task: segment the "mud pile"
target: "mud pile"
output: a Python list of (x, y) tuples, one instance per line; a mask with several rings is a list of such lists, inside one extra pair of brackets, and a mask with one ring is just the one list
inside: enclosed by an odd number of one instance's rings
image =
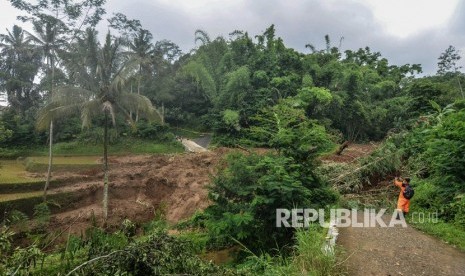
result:
[[(206, 208), (209, 204), (207, 187), (216, 171), (219, 161), (229, 150), (220, 148), (210, 152), (151, 156), (150, 155), (117, 157), (110, 158), (110, 176), (108, 225), (116, 227), (126, 218), (134, 222), (145, 222), (153, 219), (156, 213), (164, 213), (168, 222), (172, 223), (188, 218), (198, 210)], [(92, 220), (101, 221), (103, 212), (102, 208), (103, 190), (103, 171), (94, 169), (86, 172), (81, 172), (79, 176), (68, 174), (56, 175), (55, 178), (65, 180), (70, 178), (70, 183), (65, 186), (51, 190), (51, 194), (59, 194), (68, 195), (65, 203), (54, 209), (52, 220), (52, 225), (58, 228), (70, 227), (72, 232), (76, 233), (91, 226)]]

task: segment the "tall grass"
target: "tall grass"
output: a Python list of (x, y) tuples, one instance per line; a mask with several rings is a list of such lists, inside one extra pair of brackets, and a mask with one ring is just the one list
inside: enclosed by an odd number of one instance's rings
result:
[(254, 255), (244, 264), (244, 271), (248, 273), (265, 275), (277, 275), (288, 276), (293, 275), (297, 276), (304, 275), (318, 276), (339, 275), (345, 275), (345, 269), (341, 264), (337, 264), (337, 259), (336, 255), (325, 253), (323, 249), (325, 242), (325, 236), (326, 229), (312, 227), (308, 229), (297, 230), (295, 237), (296, 242), (293, 248), (293, 253), (290, 257), (286, 257), (281, 254), (277, 257), (272, 257), (266, 253), (259, 255)]
[(295, 254), (286, 266), (280, 267), (275, 271), (282, 275), (313, 275), (317, 276), (330, 275), (342, 275), (343, 269), (336, 265), (336, 259), (335, 255), (325, 253), (322, 249), (325, 242), (325, 235), (321, 232), (327, 229), (319, 229), (319, 231), (310, 229), (308, 230), (303, 230), (297, 231), (296, 236)]
[(409, 220), (409, 225), (426, 233), (434, 236), (453, 246), (458, 248), (463, 251), (465, 251), (465, 229), (462, 228), (453, 224), (441, 221), (435, 222), (437, 223), (431, 222), (427, 222), (421, 223), (414, 221)]

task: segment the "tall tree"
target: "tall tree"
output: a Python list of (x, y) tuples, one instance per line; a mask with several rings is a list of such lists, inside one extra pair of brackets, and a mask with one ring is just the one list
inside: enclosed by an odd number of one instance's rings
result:
[[(18, 18), (23, 21), (32, 21), (34, 30), (37, 34), (36, 36), (32, 35), (31, 36), (41, 50), (46, 60), (47, 68), (47, 76), (50, 81), (50, 88), (49, 93), (50, 99), (53, 95), (54, 78), (55, 68), (55, 61), (56, 53), (59, 47), (59, 40), (60, 34), (70, 36), (67, 38), (73, 41), (81, 32), (83, 27), (88, 26), (95, 26), (100, 20), (105, 11), (102, 6), (105, 4), (106, 0), (43, 0), (33, 4), (23, 0), (9, 0), (13, 7), (26, 12), (28, 16), (19, 16)], [(52, 149), (53, 143), (53, 120), (49, 121), (49, 159), (46, 183), (44, 187), (44, 201), (46, 200), (47, 190), (50, 182), (53, 159)], [(45, 26), (42, 25), (45, 21)]]
[(67, 28), (67, 36), (72, 40), (88, 26), (96, 26), (101, 21), (102, 17), (106, 12), (103, 7), (107, 0), (43, 0), (32, 2), (25, 0), (8, 0), (12, 6), (19, 10), (26, 12), (26, 15), (17, 16), (22, 21), (40, 21), (52, 17), (62, 22)]
[(446, 52), (442, 53), (438, 59), (438, 69), (437, 74), (443, 76), (447, 74), (451, 74), (456, 77), (458, 83), (462, 98), (465, 98), (460, 80), (460, 76), (461, 74), (459, 69), (463, 68), (456, 63), (461, 59), (461, 57), (459, 52), (454, 46), (450, 45), (445, 51)]
[[(130, 59), (137, 63), (137, 74), (136, 78), (137, 82), (137, 94), (140, 95), (141, 93), (141, 83), (144, 78), (150, 77), (150, 71), (152, 59), (153, 52), (152, 35), (148, 30), (143, 29), (139, 29), (133, 37), (132, 41), (129, 42), (130, 51), (129, 54)], [(136, 113), (136, 123), (139, 119), (139, 113), (137, 108)]]
[[(38, 51), (45, 60), (45, 65), (46, 79), (49, 84), (49, 97), (53, 97), (53, 93), (54, 89), (56, 61), (58, 56), (58, 52), (64, 44), (64, 40), (60, 38), (60, 33), (64, 30), (62, 22), (53, 17), (49, 17), (47, 16), (45, 21), (33, 21), (33, 26), (34, 34), (29, 33), (29, 37), (34, 43)], [(53, 120), (51, 120), (49, 127), (49, 159), (46, 180), (44, 187), (44, 192), (43, 196), (45, 202), (50, 181), (53, 161), (52, 149), (53, 143)]]
[(108, 156), (108, 129), (110, 125), (110, 120), (115, 126), (116, 116), (119, 113), (125, 117), (129, 123), (133, 125), (134, 121), (130, 115), (130, 110), (134, 110), (137, 107), (142, 114), (146, 115), (148, 119), (156, 119), (161, 120), (161, 116), (151, 103), (147, 97), (133, 93), (126, 92), (127, 87), (126, 84), (134, 73), (138, 63), (126, 60), (122, 54), (121, 47), (122, 43), (121, 39), (113, 38), (108, 32), (104, 45), (98, 49), (95, 61), (97, 65), (96, 75), (90, 75), (90, 71), (86, 68), (92, 66), (92, 62), (89, 64), (82, 64), (83, 68), (79, 71), (81, 76), (79, 79), (82, 83), (72, 86), (61, 87), (57, 89), (51, 101), (41, 112), (37, 124), (39, 128), (43, 128), (55, 117), (68, 115), (74, 112), (80, 112), (83, 127), (90, 127), (92, 123), (92, 119), (100, 115), (104, 116), (103, 162), (104, 166), (103, 218), (106, 221), (108, 217), (108, 187), (109, 183)]
[(7, 34), (0, 34), (0, 54), (2, 61), (0, 65), (0, 88), (6, 92), (8, 101), (17, 114), (25, 114), (23, 113), (35, 104), (40, 96), (34, 86), (34, 79), (38, 71), (40, 64), (40, 57), (33, 49), (30, 39), (21, 27), (14, 25), (11, 30), (7, 30)]

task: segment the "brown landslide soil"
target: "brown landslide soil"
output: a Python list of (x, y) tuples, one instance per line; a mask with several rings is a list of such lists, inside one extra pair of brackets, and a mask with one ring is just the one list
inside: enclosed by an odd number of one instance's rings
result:
[[(157, 210), (164, 212), (168, 221), (172, 223), (188, 218), (198, 210), (206, 208), (209, 204), (207, 187), (221, 159), (230, 149), (220, 148), (209, 152), (170, 155), (147, 155), (110, 158), (109, 219), (106, 225), (116, 228), (126, 217), (134, 222), (142, 223), (153, 219)], [(340, 228), (338, 243), (346, 253), (344, 263), (350, 275), (465, 275), (465, 253), (450, 246), (409, 226), (405, 228), (397, 226), (393, 228), (372, 227), (368, 228)], [(102, 217), (102, 184), (103, 174), (101, 170), (92, 170), (85, 172), (77, 173), (56, 173), (55, 179), (70, 180), (66, 186), (52, 189), (51, 194), (71, 192), (73, 196), (53, 214), (50, 227), (57, 231), (68, 231), (77, 234), (91, 226), (93, 215), (99, 223)], [(368, 154), (376, 148), (375, 144), (358, 145), (353, 143), (340, 156), (332, 155), (322, 158), (322, 162), (354, 162), (359, 158)], [(372, 189), (386, 189), (386, 181)], [(392, 201), (397, 200), (394, 194)], [(414, 198), (411, 204), (416, 204)]]
[[(213, 151), (198, 153), (167, 155), (153, 155), (131, 156), (110, 158), (109, 211), (107, 225), (111, 227), (117, 227), (126, 218), (134, 222), (140, 223), (149, 221), (155, 217), (155, 213), (163, 212), (168, 222), (173, 223), (190, 217), (198, 210), (206, 208), (209, 204), (207, 187), (223, 155), (230, 150), (220, 148)], [(70, 183), (65, 186), (50, 190), (50, 194), (72, 192), (69, 201), (60, 208), (55, 211), (51, 221), (54, 230), (70, 228), (71, 232), (77, 234), (91, 226), (93, 216), (99, 224), (102, 217), (102, 210), (103, 174), (101, 170), (91, 170), (78, 175), (68, 173), (56, 174), (54, 179), (69, 179)]]

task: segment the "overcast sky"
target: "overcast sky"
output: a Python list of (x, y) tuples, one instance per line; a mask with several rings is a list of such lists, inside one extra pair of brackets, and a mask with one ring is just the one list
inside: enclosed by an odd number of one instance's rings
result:
[[(186, 52), (194, 47), (194, 33), (196, 29), (203, 29), (213, 38), (219, 35), (227, 37), (229, 33), (235, 30), (245, 30), (252, 36), (262, 33), (270, 24), (275, 24), (277, 35), (283, 38), (286, 45), (300, 51), (308, 51), (303, 45), (310, 43), (320, 49), (324, 48), (324, 35), (329, 33), (333, 46), (339, 46), (340, 37), (344, 37), (341, 48), (355, 50), (368, 45), (373, 51), (378, 51), (393, 64), (421, 63), (426, 74), (435, 74), (437, 67), (437, 58), (449, 45), (453, 45), (465, 55), (465, 0), (279, 0), (151, 0), (108, 0), (106, 7), (108, 15), (117, 12), (122, 12), (130, 18), (139, 19), (144, 27), (153, 33), (155, 40), (168, 39), (176, 43)], [(11, 28), (19, 12), (12, 8), (7, 0), (0, 0), (0, 31), (5, 33), (5, 28)], [(102, 31), (107, 30), (104, 23), (98, 28)]]

